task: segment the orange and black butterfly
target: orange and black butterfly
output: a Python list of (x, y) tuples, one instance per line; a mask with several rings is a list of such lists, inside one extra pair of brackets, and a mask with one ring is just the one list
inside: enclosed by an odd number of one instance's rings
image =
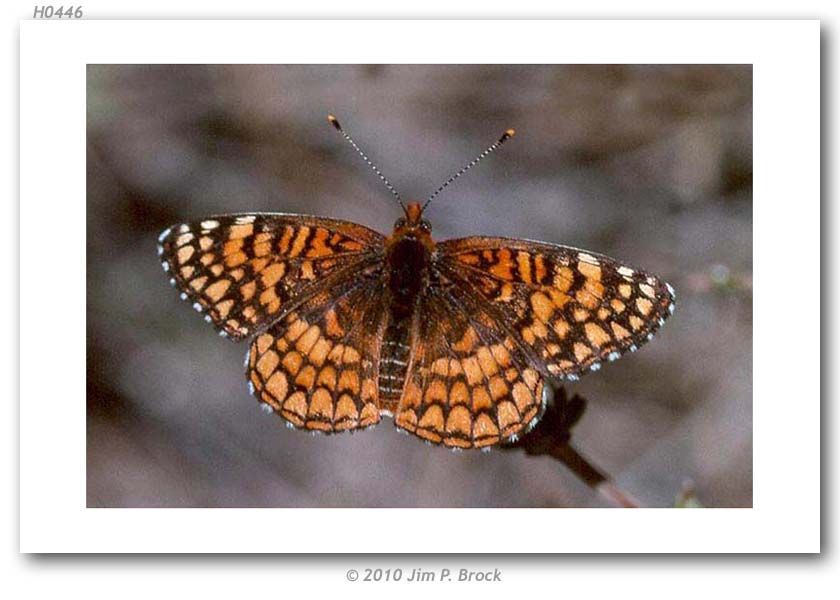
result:
[[(216, 216), (168, 228), (159, 237), (162, 266), (181, 293), (222, 335), (235, 340), (251, 339), (245, 363), (249, 387), (265, 408), (280, 415), (290, 426), (329, 433), (370, 427), (389, 415), (399, 428), (431, 442), (457, 448), (482, 448), (515, 440), (539, 421), (548, 396), (545, 382), (573, 381), (649, 341), (674, 308), (674, 289), (655, 276), (594, 253), (560, 245), (482, 236), (436, 242), (422, 213), (427, 204), (408, 203), (389, 237), (354, 223), (318, 217), (286, 214), (251, 214)], [(438, 189), (430, 199), (514, 134), (512, 129)], [(376, 172), (402, 204), (398, 194), (331, 115), (330, 121)]]

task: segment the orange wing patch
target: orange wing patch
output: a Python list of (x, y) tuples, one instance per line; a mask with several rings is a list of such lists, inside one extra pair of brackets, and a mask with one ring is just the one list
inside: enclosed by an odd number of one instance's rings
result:
[(674, 292), (669, 285), (648, 274), (617, 263), (611, 259), (567, 247), (509, 239), (475, 237), (438, 243), (442, 258), (437, 262), (441, 272), (458, 284), (475, 291), (488, 311), (509, 330), (518, 343), (532, 349), (535, 357), (534, 365), (545, 375), (557, 379), (576, 380), (582, 372), (599, 369), (602, 362), (617, 360), (626, 350), (633, 351), (649, 340), (674, 309)]
[(382, 236), (362, 226), (336, 220), (288, 215), (252, 215), (216, 217), (169, 228), (160, 235), (158, 249), (164, 270), (171, 275), (170, 283), (182, 291), (181, 297), (220, 329), (220, 335), (241, 339), (261, 330), (290, 311), (303, 298), (328, 284), (333, 277), (361, 268), (380, 256)]

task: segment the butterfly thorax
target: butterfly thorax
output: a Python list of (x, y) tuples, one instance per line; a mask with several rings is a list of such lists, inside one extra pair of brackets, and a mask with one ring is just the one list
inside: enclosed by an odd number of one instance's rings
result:
[(402, 237), (390, 246), (387, 251), (388, 285), (390, 295), (392, 312), (401, 317), (409, 316), (420, 293), (428, 283), (431, 254), (427, 248), (419, 239), (409, 234)]
[(381, 399), (395, 401), (401, 396), (407, 370), (411, 345), (411, 327), (420, 296), (428, 284), (434, 243), (431, 238), (429, 224), (420, 219), (420, 213), (412, 203), (407, 211), (407, 218), (399, 220), (391, 237), (386, 242), (387, 288), (389, 317), (382, 343), (379, 365), (379, 390)]

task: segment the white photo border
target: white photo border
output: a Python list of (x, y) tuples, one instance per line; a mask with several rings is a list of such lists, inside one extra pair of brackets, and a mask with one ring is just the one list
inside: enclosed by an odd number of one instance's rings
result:
[[(806, 316), (813, 319), (820, 309), (820, 21), (242, 21), (22, 21), (20, 36), (20, 320), (20, 548), (22, 552), (357, 553), (503, 553), (820, 552), (820, 327), (799, 327), (792, 302), (802, 302)], [(450, 63), (737, 63), (754, 65), (754, 508), (748, 509), (673, 510), (508, 509), (86, 509), (85, 440), (86, 65), (101, 63)], [(442, 548), (438, 536), (395, 536), (392, 520), (417, 517), (412, 510), (434, 511), (425, 518), (441, 527), (471, 532), (469, 536), (452, 536)], [(795, 379), (787, 348), (812, 350), (811, 373)], [(335, 523), (350, 520), (368, 523), (363, 535), (335, 535)], [(522, 532), (502, 537), (485, 523), (505, 519), (522, 524)], [(55, 294), (41, 294), (46, 265), (50, 265), (51, 288), (62, 290), (61, 318), (56, 318)], [(790, 289), (807, 281), (812, 286), (799, 297)], [(316, 515), (281, 515), (271, 511), (318, 511)], [(54, 358), (45, 372), (45, 339)], [(48, 377), (48, 385), (26, 385)]]

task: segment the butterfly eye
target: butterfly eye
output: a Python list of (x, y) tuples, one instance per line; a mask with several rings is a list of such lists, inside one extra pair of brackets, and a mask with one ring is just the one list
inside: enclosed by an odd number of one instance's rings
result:
[(406, 226), (406, 219), (401, 217), (394, 224), (394, 228), (396, 229), (401, 228)]
[(420, 229), (428, 233), (431, 232), (432, 228), (431, 224), (428, 220), (424, 219), (420, 222)]

